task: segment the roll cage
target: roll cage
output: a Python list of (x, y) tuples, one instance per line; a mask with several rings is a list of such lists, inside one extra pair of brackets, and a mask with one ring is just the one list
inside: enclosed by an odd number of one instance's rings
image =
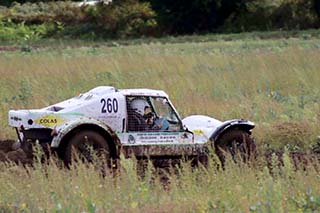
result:
[[(169, 123), (169, 125), (170, 125), (168, 130), (162, 130), (165, 131), (175, 131), (180, 132), (184, 131), (182, 122), (178, 114), (175, 110), (173, 106), (170, 102), (167, 97), (161, 96), (147, 96), (128, 95), (126, 98), (127, 114), (129, 115), (132, 110), (130, 107), (131, 102), (136, 99), (141, 99), (145, 100), (149, 104), (151, 112), (155, 114), (156, 118), (162, 118), (166, 119)], [(129, 127), (130, 117), (131, 116), (128, 116), (127, 123), (127, 130), (130, 131)]]

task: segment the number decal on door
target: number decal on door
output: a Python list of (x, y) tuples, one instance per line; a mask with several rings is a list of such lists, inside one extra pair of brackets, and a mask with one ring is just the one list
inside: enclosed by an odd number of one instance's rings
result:
[(100, 102), (102, 103), (101, 113), (117, 113), (118, 111), (118, 102), (116, 98), (112, 99), (108, 98), (107, 100), (102, 98)]

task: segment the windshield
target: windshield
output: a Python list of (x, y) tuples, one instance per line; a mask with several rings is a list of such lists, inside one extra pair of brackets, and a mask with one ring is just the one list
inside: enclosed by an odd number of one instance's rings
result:
[(182, 126), (180, 120), (175, 112), (171, 106), (166, 98), (160, 97), (150, 97), (150, 101), (152, 105), (153, 109), (157, 116), (157, 117), (166, 119), (170, 124), (169, 130), (174, 131), (178, 131), (182, 129)]

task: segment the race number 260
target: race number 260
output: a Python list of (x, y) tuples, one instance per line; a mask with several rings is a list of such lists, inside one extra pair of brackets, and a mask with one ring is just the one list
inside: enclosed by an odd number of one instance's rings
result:
[(109, 99), (101, 99), (101, 101), (100, 101), (102, 105), (101, 112), (102, 113), (113, 113), (111, 112), (116, 113), (118, 112), (118, 103), (117, 99), (113, 99), (107, 98)]

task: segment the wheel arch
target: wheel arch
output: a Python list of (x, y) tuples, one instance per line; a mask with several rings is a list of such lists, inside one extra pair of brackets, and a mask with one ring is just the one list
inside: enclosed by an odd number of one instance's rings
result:
[(96, 123), (81, 123), (77, 125), (72, 125), (67, 128), (66, 128), (60, 132), (51, 145), (51, 147), (53, 147), (56, 149), (60, 150), (64, 150), (71, 138), (78, 132), (85, 130), (91, 130), (96, 132), (100, 134), (104, 137), (108, 144), (110, 148), (111, 154), (113, 158), (117, 158), (119, 156), (120, 148), (120, 141), (117, 135), (116, 134), (109, 126)]
[(224, 122), (221, 126), (216, 129), (210, 137), (210, 140), (214, 142), (215, 142), (223, 135), (227, 132), (234, 129), (238, 129), (243, 131), (246, 132), (251, 135), (252, 134), (252, 130), (255, 126), (255, 124), (253, 122), (245, 120), (239, 119), (234, 119), (236, 120), (231, 120)]

